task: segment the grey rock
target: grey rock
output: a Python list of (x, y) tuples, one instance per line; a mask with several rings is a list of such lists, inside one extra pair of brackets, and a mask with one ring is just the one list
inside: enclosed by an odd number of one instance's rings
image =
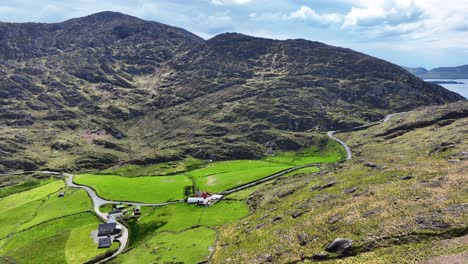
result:
[(299, 217), (303, 215), (305, 213), (303, 212), (295, 212), (291, 214), (291, 217), (294, 218), (294, 219)]
[(331, 181), (333, 182), (330, 182), (324, 185), (319, 188), (320, 190), (323, 189), (331, 187), (337, 183), (335, 181)]
[(352, 248), (353, 241), (351, 239), (343, 238), (337, 238), (329, 244), (327, 246), (325, 250), (329, 252), (338, 252), (342, 253), (343, 252), (350, 251)]
[(336, 215), (332, 217), (331, 217), (328, 223), (331, 224), (333, 224), (337, 222), (342, 219), (342, 216), (340, 215)]
[(353, 193), (357, 191), (357, 187), (351, 187), (353, 188), (348, 188), (343, 190), (344, 193), (349, 194)]
[(400, 180), (408, 180), (414, 178), (414, 177), (410, 175), (408, 175), (400, 177)]

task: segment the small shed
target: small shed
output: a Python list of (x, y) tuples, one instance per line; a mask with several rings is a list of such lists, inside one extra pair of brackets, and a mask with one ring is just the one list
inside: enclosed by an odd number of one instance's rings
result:
[(121, 218), (123, 217), (123, 213), (120, 211), (112, 211), (108, 213), (108, 217)]
[(115, 209), (120, 210), (124, 209), (125, 207), (125, 205), (123, 204), (117, 204), (116, 206), (115, 204)]
[(140, 206), (136, 206), (133, 210), (133, 214), (134, 216), (138, 216), (141, 215), (141, 211)]
[(98, 241), (98, 248), (109, 248), (111, 246), (112, 242), (110, 237), (106, 237), (104, 238), (100, 238)]
[(98, 236), (106, 236), (119, 234), (121, 231), (121, 229), (117, 228), (117, 225), (114, 221), (113, 223), (109, 223), (101, 224), (98, 226)]
[(64, 192), (60, 192), (58, 195), (58, 197), (64, 197), (65, 193)]

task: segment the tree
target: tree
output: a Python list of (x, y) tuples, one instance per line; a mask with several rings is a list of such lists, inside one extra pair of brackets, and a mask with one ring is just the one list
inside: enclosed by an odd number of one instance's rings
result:
[(185, 186), (184, 187), (184, 195), (186, 198), (190, 196), (193, 196), (193, 186), (189, 185)]

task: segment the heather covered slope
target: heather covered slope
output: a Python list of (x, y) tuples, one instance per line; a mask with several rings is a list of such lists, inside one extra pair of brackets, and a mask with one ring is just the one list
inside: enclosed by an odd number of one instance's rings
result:
[[(466, 174), (468, 167), (468, 140), (466, 136), (468, 125), (468, 103), (463, 102), (409, 112), (392, 118), (389, 122), (362, 131), (336, 134), (353, 149), (354, 156), (352, 160), (324, 169), (318, 173), (280, 179), (259, 189), (242, 193), (251, 209), (251, 215), (234, 224), (226, 226), (221, 230), (216, 250), (210, 263), (304, 263), (320, 260), (330, 263), (355, 263), (427, 263), (462, 263), (467, 251), (468, 184)], [(349, 239), (353, 241), (350, 247), (327, 251), (326, 246), (337, 238)]]
[(328, 141), (320, 134), (313, 135), (303, 132), (310, 129), (320, 132), (330, 129), (347, 127), (377, 119), (390, 112), (412, 109), (419, 106), (438, 104), (461, 100), (461, 97), (439, 86), (423, 82), (399, 67), (354, 51), (305, 40), (292, 40), (280, 41), (251, 37), (239, 34), (223, 34), (206, 41), (184, 30), (114, 12), (103, 12), (89, 16), (52, 24), (26, 23), (22, 24), (0, 23), (0, 47), (5, 51), (0, 56), (0, 171), (43, 168), (66, 170), (100, 169), (123, 162), (150, 163), (182, 158), (188, 155), (206, 159), (225, 159), (258, 158), (278, 150), (296, 150), (312, 145), (325, 148)]

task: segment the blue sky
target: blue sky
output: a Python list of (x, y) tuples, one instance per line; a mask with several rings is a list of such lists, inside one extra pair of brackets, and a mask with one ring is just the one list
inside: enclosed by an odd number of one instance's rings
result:
[(422, 66), (428, 68), (468, 64), (468, 0), (307, 0), (127, 0), (108, 0), (104, 1), (90, 0), (10, 0), (0, 2), (0, 20), (6, 22), (57, 22), (106, 10), (116, 11), (136, 16), (148, 20), (156, 21), (184, 28), (206, 39), (223, 32), (238, 32), (250, 35), (279, 39), (300, 38), (323, 42), (328, 44), (350, 48), (405, 66)]

